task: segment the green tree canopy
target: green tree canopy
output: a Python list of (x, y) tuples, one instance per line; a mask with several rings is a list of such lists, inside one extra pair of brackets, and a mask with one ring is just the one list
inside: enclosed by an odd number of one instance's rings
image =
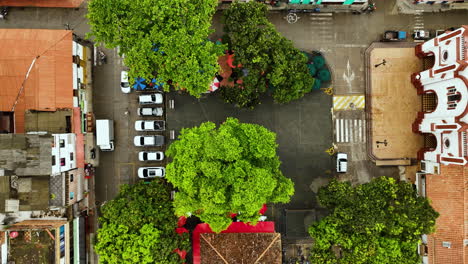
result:
[(222, 95), (227, 102), (234, 103), (242, 107), (252, 107), (259, 102), (260, 95), (266, 92), (268, 83), (274, 86), (273, 97), (277, 103), (286, 103), (302, 97), (311, 90), (314, 81), (306, 65), (308, 60), (307, 56), (293, 46), (292, 42), (279, 34), (273, 24), (269, 22), (266, 16), (267, 9), (266, 5), (254, 1), (247, 3), (232, 3), (229, 9), (225, 10), (223, 16), (224, 30), (227, 35), (226, 39), (230, 49), (234, 51), (235, 57), (235, 65), (240, 64), (249, 71), (248, 76), (243, 77), (243, 83), (232, 88), (225, 88)]
[(142, 181), (133, 185), (122, 185), (118, 196), (101, 207), (102, 215), (99, 219), (102, 227), (98, 229), (95, 251), (100, 255), (100, 263), (182, 263), (180, 257), (172, 251), (177, 248), (184, 250), (189, 250), (188, 234), (179, 235), (175, 232), (178, 220), (174, 213), (174, 209), (170, 197), (171, 188), (161, 180), (157, 179), (146, 184)]
[[(422, 234), (429, 234), (433, 232), (438, 213), (431, 207), (428, 200), (423, 197), (418, 197), (411, 184), (404, 182), (396, 182), (393, 178), (379, 177), (368, 183), (352, 187), (349, 182), (339, 182), (334, 179), (326, 186), (320, 189), (318, 194), (319, 202), (331, 211), (330, 215), (313, 224), (309, 229), (309, 233), (315, 241), (310, 256), (312, 263), (375, 264), (391, 264), (395, 263), (406, 264), (415, 264), (421, 262), (417, 253), (417, 246)], [(333, 252), (332, 247), (340, 248), (342, 252), (341, 259)]]
[(229, 213), (240, 213), (237, 218), (245, 222), (257, 223), (259, 216), (259, 211), (263, 204), (280, 202), (285, 203), (289, 201), (294, 192), (293, 182), (284, 176), (280, 170), (280, 162), (276, 152), (276, 135), (261, 125), (241, 123), (236, 118), (228, 118), (218, 129), (213, 122), (206, 122), (197, 127), (183, 129), (177, 141), (172, 143), (166, 153), (173, 161), (166, 166), (166, 179), (178, 188), (174, 201), (175, 210), (177, 215), (185, 215), (189, 212), (209, 224), (214, 232), (219, 232), (227, 228), (232, 221), (229, 217)]
[[(151, 80), (157, 72), (159, 80), (171, 80), (176, 89), (185, 89), (192, 95), (199, 97), (201, 93), (206, 92), (209, 86), (218, 70), (217, 58), (225, 49), (224, 45), (217, 45), (207, 39), (212, 30), (210, 29), (212, 17), (215, 11), (218, 1), (214, 0), (189, 1), (183, 0), (160, 1), (155, 0), (93, 0), (89, 2), (87, 15), (91, 29), (89, 36), (93, 36), (96, 42), (105, 44), (109, 48), (120, 47), (120, 53), (125, 55), (124, 63), (129, 67), (129, 75), (132, 82), (136, 76)], [(170, 86), (166, 85), (164, 89), (168, 90)]]

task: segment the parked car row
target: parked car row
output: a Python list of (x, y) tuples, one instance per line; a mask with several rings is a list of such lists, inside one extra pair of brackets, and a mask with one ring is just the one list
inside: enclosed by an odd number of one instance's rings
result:
[[(143, 118), (155, 117), (160, 118), (164, 116), (163, 104), (164, 100), (163, 95), (160, 91), (163, 84), (153, 80), (149, 84), (142, 78), (135, 78), (135, 84), (131, 86), (129, 80), (128, 71), (123, 71), (121, 71), (120, 82), (121, 91), (126, 94), (130, 93), (134, 90), (144, 93), (138, 95), (138, 100), (140, 107), (137, 108), (137, 115)], [(155, 147), (163, 147), (165, 143), (165, 139), (163, 135), (138, 135), (134, 137), (134, 145), (137, 147), (144, 147), (148, 148)], [(166, 125), (164, 120), (137, 120), (135, 123), (135, 131), (142, 132), (160, 132), (165, 131)], [(165, 177), (165, 168), (148, 166), (149, 167), (140, 167), (138, 170), (138, 177), (142, 179), (161, 177)], [(144, 162), (161, 162), (164, 160), (165, 156), (163, 151), (145, 150), (138, 153), (138, 160)]]

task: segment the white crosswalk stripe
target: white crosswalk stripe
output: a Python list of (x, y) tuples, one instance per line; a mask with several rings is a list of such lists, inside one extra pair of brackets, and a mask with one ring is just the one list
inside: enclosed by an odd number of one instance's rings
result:
[(423, 13), (421, 12), (418, 12), (414, 13), (414, 27), (413, 25), (414, 30), (420, 30), (424, 29), (424, 20)]
[(313, 28), (314, 35), (317, 36), (317, 40), (322, 42), (323, 43), (330, 43), (335, 41), (333, 13), (310, 13), (309, 17), (311, 28)]
[(335, 119), (335, 123), (336, 143), (361, 143), (365, 142), (366, 138), (366, 131), (365, 127), (366, 123), (364, 119)]

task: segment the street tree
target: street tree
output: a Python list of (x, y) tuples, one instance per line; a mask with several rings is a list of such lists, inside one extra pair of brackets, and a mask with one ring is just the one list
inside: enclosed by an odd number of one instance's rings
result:
[(431, 207), (429, 201), (424, 197), (418, 196), (412, 185), (406, 182), (398, 182), (392, 178), (379, 177), (368, 183), (354, 187), (348, 182), (340, 182), (334, 179), (326, 186), (321, 188), (318, 193), (319, 203), (330, 210), (330, 214), (314, 224), (309, 228), (309, 232), (314, 241), (310, 257), (311, 263), (376, 264), (394, 263), (413, 264), (420, 263), (420, 259), (417, 253), (417, 247), (423, 234), (429, 234), (433, 232), (438, 213)]
[(224, 30), (227, 35), (224, 39), (228, 44), (229, 49), (233, 51), (235, 56), (235, 65), (239, 65), (247, 71), (247, 76), (241, 76), (242, 82), (222, 93), (226, 101), (233, 102), (242, 107), (251, 107), (258, 103), (260, 95), (266, 92), (269, 86), (274, 88), (272, 94), (275, 102), (286, 103), (302, 97), (312, 90), (314, 79), (309, 73), (307, 66), (308, 57), (294, 47), (291, 41), (283, 37), (267, 19), (267, 6), (252, 0), (248, 3), (240, 3), (236, 2), (230, 5), (230, 8), (224, 11), (223, 18)]
[[(89, 2), (87, 18), (91, 27), (91, 31), (88, 37), (93, 37), (96, 42), (102, 44), (109, 48), (119, 47), (121, 55), (125, 55), (124, 62), (129, 68), (130, 81), (137, 77), (141, 77), (150, 80), (157, 74), (159, 80), (170, 81), (176, 89), (183, 89), (194, 96), (199, 97), (201, 93), (206, 92), (215, 75), (218, 71), (217, 57), (225, 50), (224, 45), (218, 45), (208, 40), (208, 36), (214, 31), (210, 29), (212, 17), (216, 9), (218, 1), (214, 0), (188, 1), (184, 0), (173, 0), (169, 1), (155, 0), (93, 0)], [(164, 85), (164, 89), (168, 90), (170, 85)]]
[(183, 129), (177, 140), (171, 144), (166, 154), (173, 159), (166, 167), (166, 179), (178, 189), (174, 201), (175, 211), (178, 216), (190, 214), (194, 215), (210, 225), (213, 231), (219, 232), (227, 228), (233, 220), (229, 217), (231, 213), (239, 213), (237, 217), (241, 221), (256, 224), (260, 215), (259, 211), (264, 203), (287, 203), (294, 192), (293, 182), (284, 176), (280, 170), (280, 162), (276, 152), (277, 145), (275, 134), (262, 126), (254, 124), (240, 123), (236, 118), (229, 118), (218, 127), (213, 122), (206, 122), (197, 127)]
[(170, 197), (171, 188), (161, 180), (155, 180), (148, 183), (142, 181), (133, 185), (122, 185), (118, 196), (101, 207), (102, 215), (99, 219), (101, 226), (98, 230), (95, 248), (100, 257), (101, 263), (182, 263), (181, 258), (174, 251), (175, 249), (188, 250), (189, 242), (187, 233), (180, 235), (175, 232), (178, 220), (174, 213), (174, 209)]

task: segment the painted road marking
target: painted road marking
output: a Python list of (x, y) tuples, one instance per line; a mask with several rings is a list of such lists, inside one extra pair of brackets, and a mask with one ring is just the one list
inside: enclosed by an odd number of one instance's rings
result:
[(348, 58), (347, 67), (347, 72), (346, 70), (343, 74), (343, 80), (345, 80), (348, 86), (349, 92), (352, 92), (352, 82), (353, 82), (355, 78), (355, 74), (354, 71), (352, 71), (349, 60)]
[(424, 18), (422, 13), (418, 12), (414, 14), (414, 24), (413, 28), (416, 32), (418, 30), (423, 30), (424, 28)]
[(337, 143), (361, 143), (365, 142), (366, 135), (365, 134), (365, 120), (359, 119), (335, 119), (335, 137)]
[(323, 43), (331, 43), (335, 41), (335, 37), (333, 27), (334, 29), (334, 24), (333, 13), (311, 13), (309, 17), (310, 22), (318, 39)]
[(365, 107), (365, 96), (363, 95), (336, 95), (334, 96), (333, 97), (333, 109), (336, 110), (349, 110), (364, 109)]

